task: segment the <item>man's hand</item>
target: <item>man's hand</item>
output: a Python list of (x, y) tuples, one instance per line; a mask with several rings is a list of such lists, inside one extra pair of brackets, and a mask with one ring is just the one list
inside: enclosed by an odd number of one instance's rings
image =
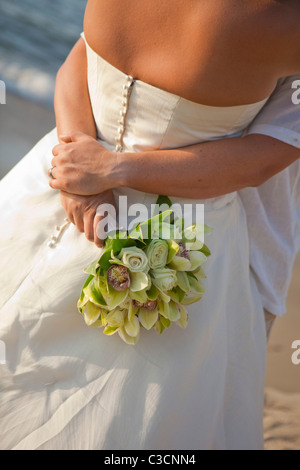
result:
[(103, 247), (104, 240), (99, 239), (97, 233), (97, 227), (102, 217), (97, 212), (97, 208), (103, 204), (110, 204), (115, 207), (115, 199), (112, 191), (107, 191), (101, 194), (90, 196), (81, 196), (75, 195), (61, 191), (61, 202), (71, 223), (75, 225), (81, 233), (85, 233), (86, 238), (90, 241), (95, 243), (99, 248)]
[(115, 154), (109, 151), (94, 138), (78, 131), (70, 136), (60, 136), (60, 140), (65, 142), (55, 146), (52, 152), (54, 156), (52, 160), (52, 172), (53, 178), (50, 177), (50, 183), (51, 188), (78, 195), (87, 196), (99, 194), (99, 191), (104, 192), (115, 187), (114, 171), (116, 160)]

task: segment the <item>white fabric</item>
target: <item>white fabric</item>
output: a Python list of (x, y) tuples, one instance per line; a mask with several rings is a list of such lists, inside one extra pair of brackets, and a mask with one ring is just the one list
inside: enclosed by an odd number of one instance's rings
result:
[[(139, 343), (133, 347), (122, 342), (118, 336), (105, 337), (101, 330), (87, 328), (77, 310), (76, 303), (85, 278), (83, 270), (100, 252), (72, 226), (67, 229), (54, 250), (46, 246), (57, 224), (61, 224), (64, 218), (57, 193), (49, 188), (47, 172), (51, 159), (51, 149), (57, 143), (55, 130), (39, 143), (0, 184), (1, 203), (0, 260), (0, 339), (6, 344), (6, 365), (0, 365), (0, 449), (120, 449), (263, 449), (263, 414), (266, 338), (263, 310), (257, 287), (249, 270), (249, 247), (246, 218), (242, 203), (236, 193), (205, 202), (206, 223), (214, 229), (207, 242), (213, 254), (206, 265), (206, 294), (201, 302), (188, 308), (189, 322), (186, 331), (174, 326), (159, 337), (155, 331), (142, 332)], [(208, 107), (193, 103), (137, 80), (131, 94), (124, 139), (125, 150), (168, 148), (240, 134), (265, 103), (227, 108)], [(113, 146), (118, 126), (119, 112), (122, 106), (122, 88), (128, 77), (107, 63), (87, 47), (90, 95), (99, 136), (109, 149)], [(129, 202), (155, 202), (156, 196), (125, 189), (117, 192), (129, 195)]]
[[(295, 258), (300, 248), (300, 161), (298, 160), (285, 170), (274, 177), (258, 188), (247, 188), (239, 192), (247, 214), (250, 243), (251, 265), (261, 295), (264, 308), (275, 315), (282, 316), (286, 311), (286, 300), (292, 274), (292, 270)], [(248, 130), (248, 134), (263, 134), (274, 138), (300, 149), (300, 105), (292, 103), (292, 96), (295, 91), (292, 87), (293, 82), (300, 79), (300, 75), (280, 80), (274, 93), (266, 105), (253, 122)]]

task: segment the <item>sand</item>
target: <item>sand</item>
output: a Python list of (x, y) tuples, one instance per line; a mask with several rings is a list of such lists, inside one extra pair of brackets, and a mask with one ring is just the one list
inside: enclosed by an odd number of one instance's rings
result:
[[(266, 385), (265, 418), (265, 450), (300, 450), (300, 366), (293, 365), (291, 358), (293, 351), (291, 345), (296, 340), (300, 340), (300, 255), (295, 263), (293, 278), (288, 298), (287, 309), (288, 313), (283, 318), (276, 321), (269, 343)], [(43, 135), (51, 130), (55, 124), (53, 111), (10, 94), (7, 94), (7, 105), (0, 105), (0, 178), (4, 176), (30, 149)]]

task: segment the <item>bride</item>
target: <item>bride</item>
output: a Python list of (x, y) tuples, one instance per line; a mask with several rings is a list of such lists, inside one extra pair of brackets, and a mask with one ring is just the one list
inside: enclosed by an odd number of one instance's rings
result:
[[(0, 397), (1, 449), (170, 449), (260, 449), (264, 446), (262, 427), (266, 342), (263, 308), (257, 287), (249, 268), (249, 246), (245, 214), (237, 190), (260, 183), (250, 159), (241, 165), (225, 157), (214, 161), (214, 172), (209, 172), (202, 151), (203, 142), (229, 137), (239, 137), (263, 107), (280, 77), (300, 72), (299, 32), (296, 18), (300, 11), (297, 2), (289, 1), (283, 5), (271, 0), (252, 2), (175, 0), (169, 1), (89, 0), (85, 14), (84, 34), (67, 60), (76, 65), (76, 75), (61, 71), (58, 76), (55, 105), (58, 128), (43, 139), (13, 170), (1, 183), (1, 229), (0, 338), (6, 345), (6, 364), (1, 367)], [(160, 337), (153, 331), (145, 333), (135, 347), (122, 343), (117, 336), (105, 337), (96, 329), (87, 329), (75, 305), (86, 276), (82, 270), (98, 257), (101, 243), (97, 236), (97, 208), (105, 203), (118, 204), (118, 196), (125, 195), (129, 205), (138, 202), (149, 206), (155, 202), (158, 194), (169, 195), (176, 203), (205, 203), (205, 222), (214, 229), (208, 241), (212, 254), (206, 265), (205, 295), (201, 303), (189, 307), (188, 329), (171, 328)]]

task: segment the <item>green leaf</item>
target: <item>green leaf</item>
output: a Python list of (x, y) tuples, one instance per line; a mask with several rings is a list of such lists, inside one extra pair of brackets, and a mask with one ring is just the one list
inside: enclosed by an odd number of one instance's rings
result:
[(160, 206), (164, 204), (168, 205), (170, 207), (172, 206), (172, 202), (168, 196), (159, 195), (157, 200), (155, 204)]
[(147, 295), (149, 299), (153, 301), (157, 299), (159, 295), (159, 291), (153, 283), (148, 291), (147, 289)]
[(133, 247), (131, 246), (136, 246), (136, 242), (132, 239), (127, 238), (125, 239), (114, 239), (112, 243), (112, 249), (114, 253), (114, 254), (118, 253), (124, 248)]
[(172, 240), (168, 240), (169, 250), (167, 262), (168, 265), (173, 259), (178, 252), (179, 250), (179, 244)]
[(93, 262), (89, 267), (84, 270), (85, 273), (91, 275), (96, 276), (97, 270), (98, 266), (99, 268), (98, 260), (97, 260)]
[(173, 290), (168, 292), (168, 294), (173, 301), (177, 303), (181, 303), (184, 298), (186, 294), (183, 290), (181, 290), (179, 286), (176, 286)]
[(163, 325), (164, 329), (168, 329), (171, 325), (172, 324), (170, 320), (165, 318), (162, 316), (160, 319), (161, 324)]
[(211, 256), (211, 253), (208, 247), (204, 244), (200, 251), (207, 257)]
[(106, 271), (111, 267), (110, 258), (111, 260), (111, 248), (108, 248), (102, 255), (98, 263), (99, 263), (99, 266)]
[(107, 305), (105, 300), (101, 292), (99, 284), (96, 277), (93, 277), (92, 281), (84, 288), (84, 292), (87, 297), (88, 297), (90, 301), (97, 305), (101, 306), (105, 306)]

